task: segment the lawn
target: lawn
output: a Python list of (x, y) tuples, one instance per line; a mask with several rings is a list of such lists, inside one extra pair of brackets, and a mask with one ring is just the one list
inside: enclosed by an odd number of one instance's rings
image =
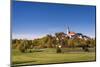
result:
[(33, 49), (33, 52), (31, 53), (22, 53), (16, 49), (12, 49), (12, 64), (15, 65), (24, 65), (28, 64), (26, 65), (31, 64), (35, 64), (33, 65), (39, 64), (43, 64), (58, 63), (73, 62), (88, 61), (95, 61), (96, 60), (95, 57), (95, 49), (93, 48), (90, 49), (90, 52), (85, 52), (81, 50), (83, 49), (79, 48), (62, 48), (62, 53), (58, 53), (57, 55), (56, 50), (55, 48), (46, 48), (44, 49)]

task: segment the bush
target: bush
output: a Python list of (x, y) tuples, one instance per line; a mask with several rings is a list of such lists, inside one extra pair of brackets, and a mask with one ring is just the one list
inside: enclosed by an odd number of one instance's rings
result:
[(57, 47), (57, 49), (56, 53), (61, 53), (61, 51), (62, 53), (61, 48)]
[(19, 44), (19, 51), (23, 53), (26, 52), (27, 48), (26, 48), (25, 44), (21, 43), (23, 44)]
[(20, 46), (19, 48), (20, 52), (24, 53), (26, 50), (24, 47)]
[(85, 46), (81, 48), (86, 52), (90, 52), (89, 51), (88, 47)]

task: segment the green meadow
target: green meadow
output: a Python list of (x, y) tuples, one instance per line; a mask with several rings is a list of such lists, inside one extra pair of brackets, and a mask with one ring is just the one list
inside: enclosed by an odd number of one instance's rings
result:
[(29, 52), (25, 53), (20, 52), (18, 49), (12, 49), (12, 64), (13, 66), (22, 65), (26, 65), (30, 64), (28, 65), (32, 64), (34, 65), (41, 64), (46, 64), (61, 63), (76, 62), (91, 61), (95, 61), (96, 60), (95, 55), (95, 48), (89, 48), (89, 52), (85, 52), (80, 48), (60, 48), (62, 49), (62, 53), (56, 53), (56, 48), (44, 48), (42, 49), (32, 49), (32, 51), (30, 54)]

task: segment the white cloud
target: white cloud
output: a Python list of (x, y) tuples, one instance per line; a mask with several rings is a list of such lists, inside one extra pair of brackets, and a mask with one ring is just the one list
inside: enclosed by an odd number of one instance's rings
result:
[(42, 38), (40, 37), (46, 36), (42, 34), (42, 35), (35, 34), (37, 35), (29, 34), (12, 34), (12, 39), (27, 39), (32, 40), (38, 38)]

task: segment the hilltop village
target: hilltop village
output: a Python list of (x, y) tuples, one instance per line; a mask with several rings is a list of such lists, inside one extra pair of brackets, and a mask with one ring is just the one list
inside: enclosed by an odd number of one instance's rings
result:
[(70, 30), (68, 26), (67, 30), (67, 34), (63, 35), (65, 36), (73, 39), (74, 38), (78, 38), (86, 40), (90, 39), (91, 38), (87, 36), (82, 34), (83, 33), (78, 33), (71, 31)]

